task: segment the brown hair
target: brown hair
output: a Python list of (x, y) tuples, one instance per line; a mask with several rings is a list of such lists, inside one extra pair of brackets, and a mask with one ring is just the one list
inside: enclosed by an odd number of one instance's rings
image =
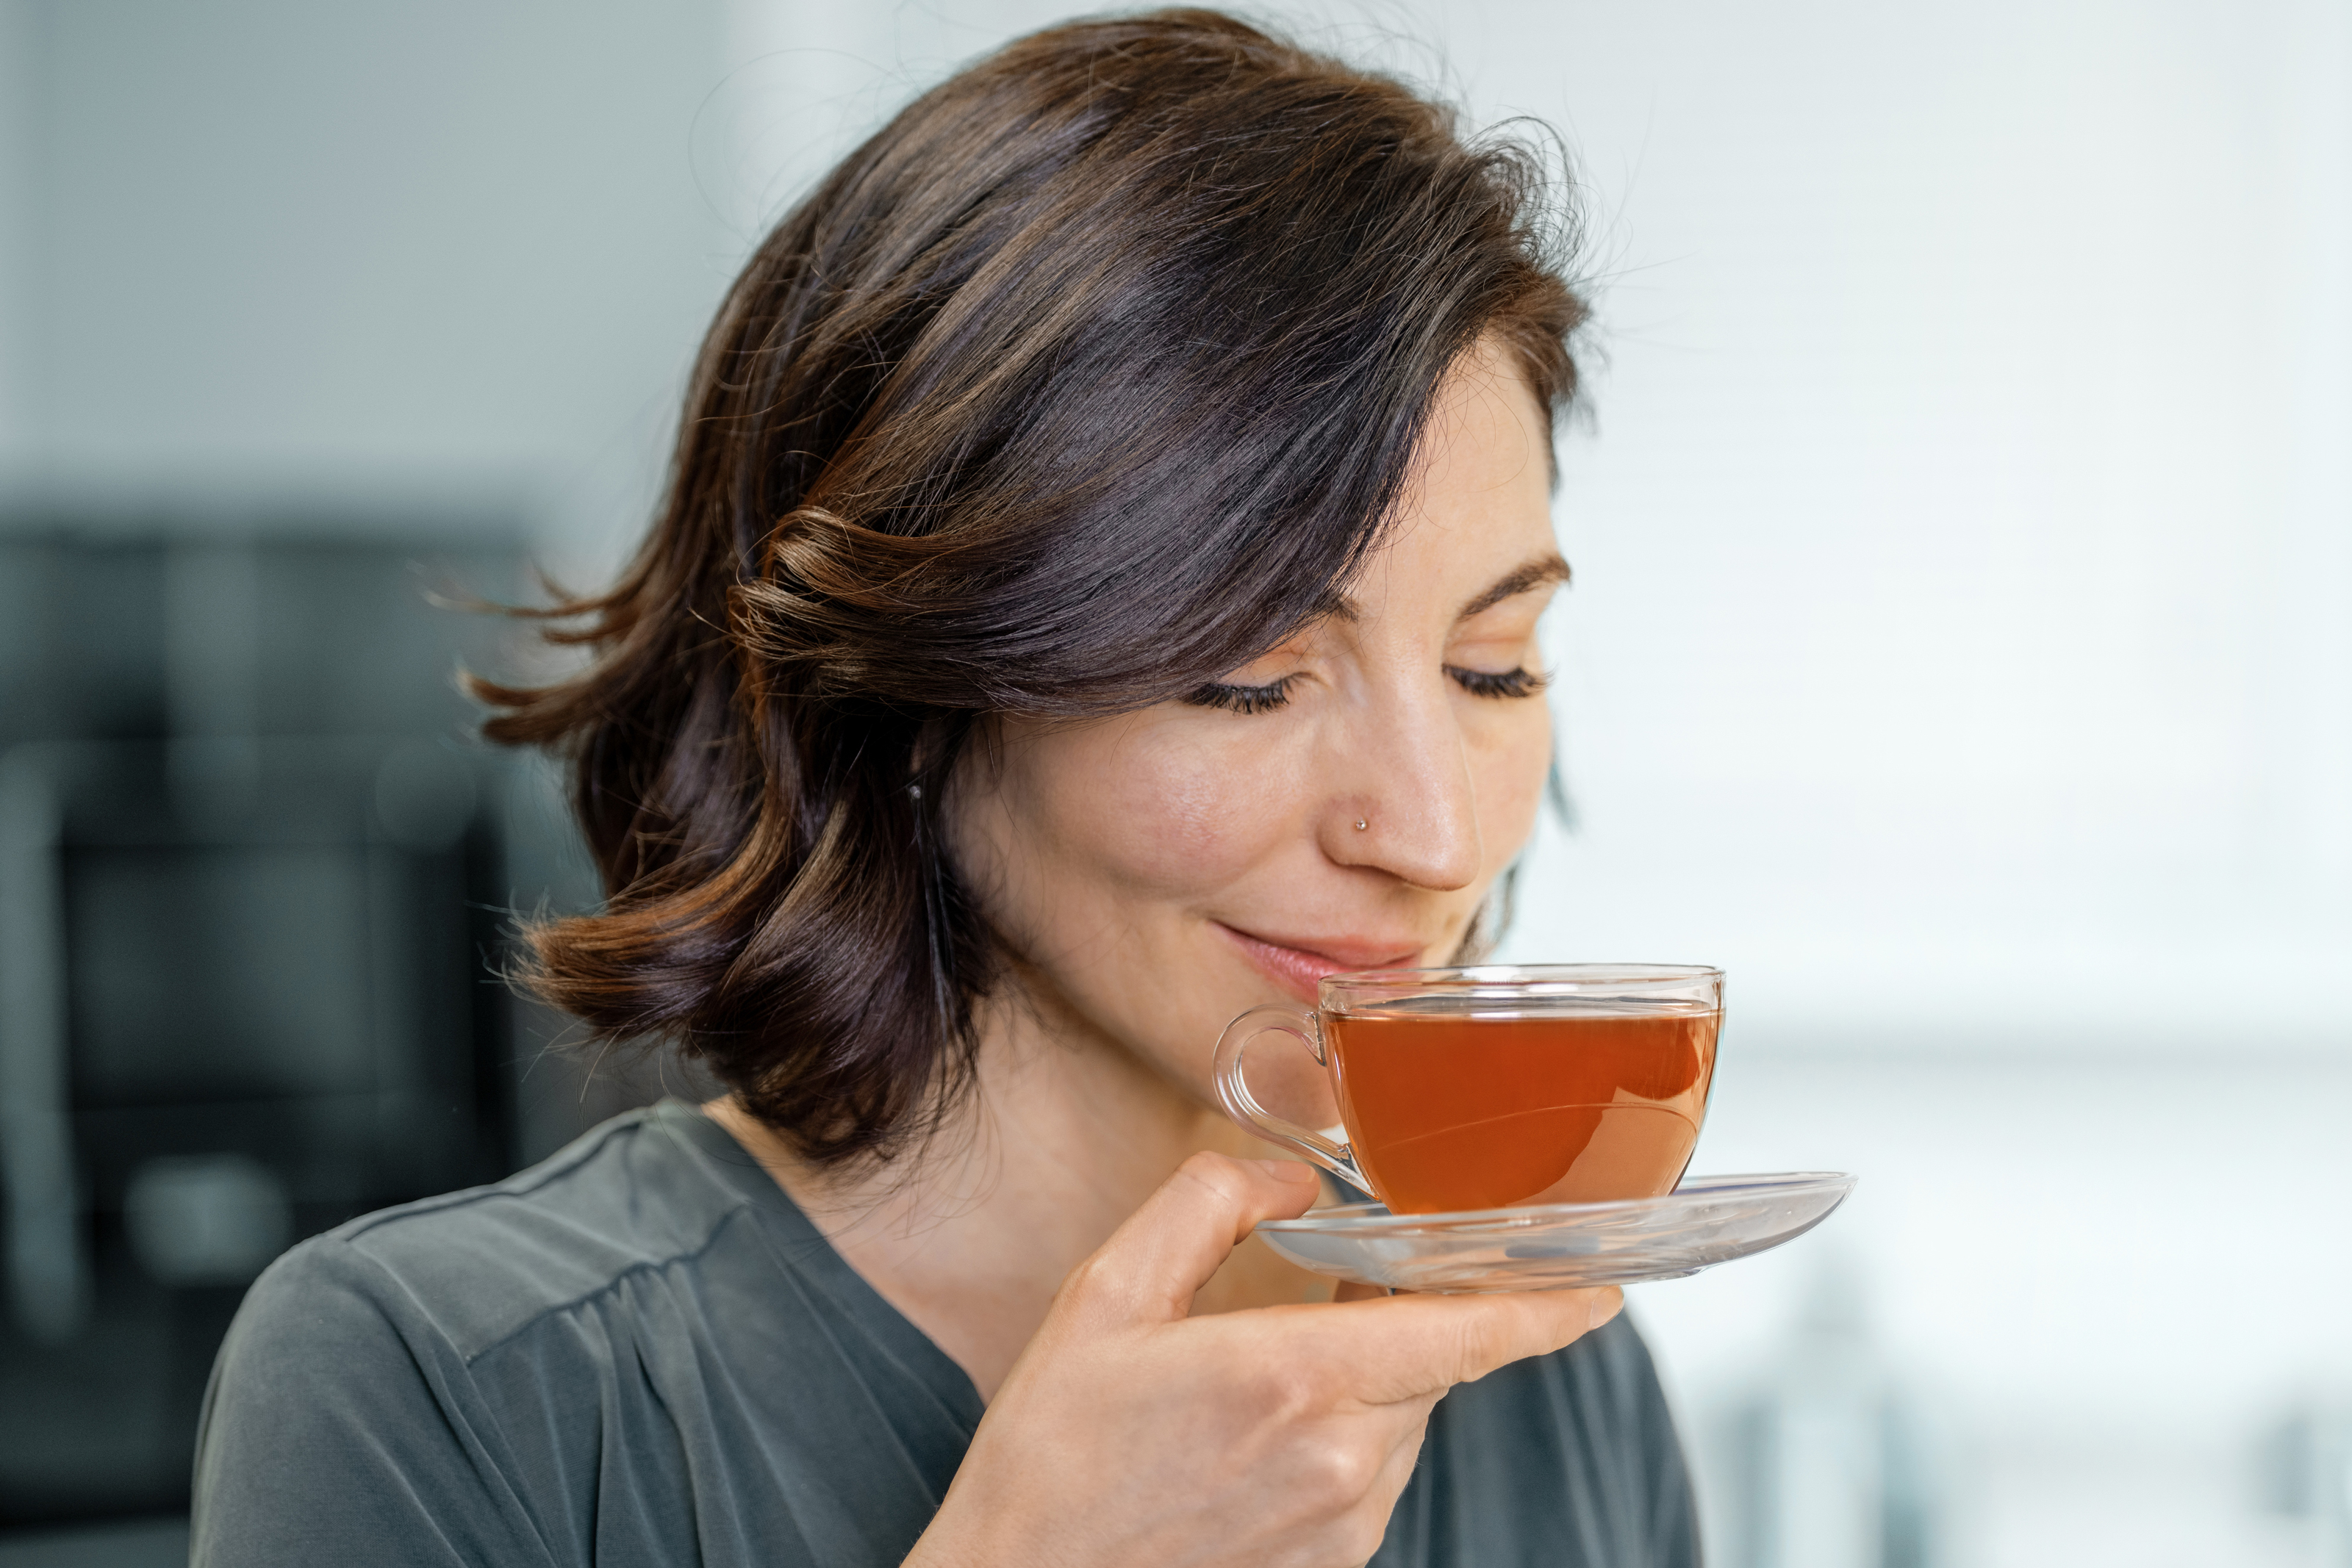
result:
[(577, 677), (536, 689), (477, 683), (493, 739), (564, 747), (573, 759), (576, 808), (609, 894), (602, 912), (530, 927), (527, 984), (606, 1039), (669, 1036), (816, 1162), (887, 1153), (970, 1082), (976, 1005), (995, 970), (991, 936), (942, 848), (943, 793), (977, 721), (992, 713), (1095, 716), (1182, 695), (1259, 653), (1326, 605), (1392, 515), (1437, 382), (1482, 332), (1501, 338), (1548, 412), (1574, 393), (1567, 340), (1584, 310), (1559, 274), (1570, 234), (1536, 153), (1508, 140), (1465, 144), (1445, 109), (1210, 10), (1072, 23), (1019, 39), (921, 96), (840, 164), (766, 239), (730, 292), (699, 356), (660, 518), (615, 588), (541, 613), (586, 621), (548, 635), (596, 654)]

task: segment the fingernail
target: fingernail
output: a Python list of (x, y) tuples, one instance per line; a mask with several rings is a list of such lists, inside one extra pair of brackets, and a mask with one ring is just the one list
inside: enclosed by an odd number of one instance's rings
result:
[(1589, 1308), (1588, 1329), (1597, 1329), (1611, 1320), (1622, 1309), (1622, 1291), (1615, 1287), (1609, 1287), (1594, 1293)]

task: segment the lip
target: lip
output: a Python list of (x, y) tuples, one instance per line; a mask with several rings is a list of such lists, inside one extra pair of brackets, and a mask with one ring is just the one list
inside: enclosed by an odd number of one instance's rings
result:
[(1312, 1005), (1318, 998), (1319, 982), (1328, 975), (1360, 970), (1408, 967), (1419, 958), (1423, 946), (1347, 937), (1276, 938), (1246, 932), (1217, 921), (1212, 921), (1257, 968), (1294, 998)]

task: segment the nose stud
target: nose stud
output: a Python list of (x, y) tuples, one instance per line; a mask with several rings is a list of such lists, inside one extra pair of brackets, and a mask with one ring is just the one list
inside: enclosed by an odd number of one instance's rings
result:
[(1360, 817), (1354, 823), (1355, 829), (1360, 831), (1368, 830), (1368, 821), (1363, 818)]

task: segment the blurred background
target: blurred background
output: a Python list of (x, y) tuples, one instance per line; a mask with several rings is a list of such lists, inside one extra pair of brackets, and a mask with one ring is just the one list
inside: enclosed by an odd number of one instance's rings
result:
[[(1821, 1231), (1755, 1262), (1633, 1292), (1696, 1455), (1713, 1562), (1739, 1568), (2352, 1563), (2352, 7), (2342, 0), (1436, 1), (1257, 7), (1306, 37), (1455, 93), (1481, 123), (1533, 114), (1560, 129), (1585, 184), (1594, 417), (1565, 436), (1559, 524), (1579, 579), (1550, 630), (1573, 825), (1548, 824), (1530, 859), (1515, 956), (1713, 961), (1730, 972), (1731, 1022), (1701, 1170), (1854, 1169), (1863, 1187)], [(689, 354), (731, 272), (798, 188), (918, 86), (1062, 9), (1026, 0), (833, 6), (795, 0), (316, 5), (289, 0), (0, 0), (0, 1568), (174, 1560), (196, 1396), (244, 1281), (288, 1242), (366, 1208), (501, 1174), (660, 1087), (662, 1065), (591, 1068), (558, 1050), (562, 1027), (485, 982), (509, 912), (593, 896), (547, 771), (472, 743), (450, 669), (519, 657), (513, 630), (434, 600), (598, 581), (646, 522)]]

